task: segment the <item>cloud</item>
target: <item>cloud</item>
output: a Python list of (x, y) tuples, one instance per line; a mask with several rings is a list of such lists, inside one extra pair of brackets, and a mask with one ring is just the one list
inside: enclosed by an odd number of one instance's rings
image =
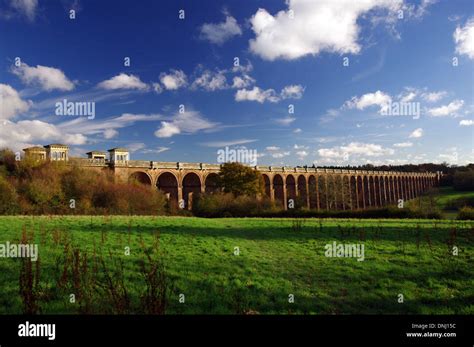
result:
[(303, 95), (304, 89), (301, 85), (290, 85), (283, 88), (280, 94), (282, 99), (301, 99), (302, 95)]
[(377, 10), (392, 13), (401, 8), (404, 0), (371, 0), (357, 1), (349, 0), (327, 1), (287, 0), (288, 10), (280, 11), (274, 16), (266, 10), (261, 8), (251, 17), (250, 22), (255, 38), (249, 41), (250, 51), (266, 60), (285, 59), (290, 60), (299, 58), (308, 55), (316, 55), (324, 51), (329, 52), (343, 54), (349, 53), (356, 54), (362, 49), (358, 42), (358, 37), (361, 30), (358, 24), (359, 17), (367, 16)]
[(402, 148), (412, 147), (413, 145), (413, 143), (411, 142), (403, 142), (401, 143), (396, 143), (392, 146)]
[(247, 60), (247, 65), (243, 65), (239, 63), (238, 65), (234, 65), (232, 68), (232, 72), (237, 73), (242, 73), (247, 74), (251, 72), (253, 70), (253, 66), (251, 62)]
[(282, 158), (291, 154), (290, 151), (285, 151), (281, 150), (281, 148), (277, 146), (267, 146), (265, 149), (271, 157), (275, 158), (277, 159)]
[(241, 75), (243, 76), (235, 76), (233, 79), (233, 81), (232, 88), (236, 89), (240, 89), (247, 88), (253, 84), (255, 83), (255, 79), (246, 74)]
[(118, 136), (119, 132), (117, 130), (113, 129), (106, 129), (103, 133), (105, 139), (111, 139), (117, 136)]
[(239, 102), (242, 101), (256, 101), (260, 103), (267, 101), (274, 103), (278, 102), (280, 100), (274, 89), (263, 90), (256, 86), (254, 86), (252, 90), (242, 89), (237, 91), (235, 95), (235, 100)]
[(433, 103), (438, 101), (440, 100), (447, 95), (447, 92), (445, 91), (441, 91), (437, 92), (432, 92), (424, 93), (422, 94), (422, 98), (426, 101)]
[(356, 108), (360, 110), (363, 110), (371, 106), (379, 106), (381, 111), (388, 107), (389, 104), (392, 100), (391, 96), (379, 90), (374, 93), (369, 93), (365, 94), (360, 97), (354, 97), (350, 100), (346, 101), (343, 107), (347, 108), (352, 109)]
[(470, 126), (474, 125), (474, 120), (461, 120), (459, 124), (459, 125), (464, 126)]
[(276, 103), (284, 99), (299, 99), (303, 96), (304, 88), (300, 85), (290, 85), (284, 87), (278, 95), (274, 89), (263, 90), (259, 87), (254, 85), (253, 89), (241, 89), (236, 92), (235, 97), (235, 101), (256, 101), (260, 103), (269, 102)]
[(166, 147), (159, 147), (155, 149), (147, 149), (149, 148), (143, 149), (141, 152), (143, 153), (150, 154), (158, 154), (169, 150), (172, 148)]
[(176, 90), (180, 88), (185, 87), (187, 84), (187, 78), (185, 73), (181, 70), (179, 70), (171, 69), (169, 74), (165, 73), (161, 73), (160, 76), (160, 81), (163, 86), (166, 90)]
[(447, 105), (445, 105), (438, 107), (432, 108), (427, 110), (428, 114), (435, 117), (439, 117), (456, 115), (456, 114), (462, 107), (464, 105), (464, 101), (459, 99), (453, 101)]
[(351, 142), (351, 143), (345, 146), (337, 146), (330, 148), (323, 148), (318, 150), (319, 156), (324, 159), (335, 160), (348, 159), (350, 155), (360, 158), (361, 156), (376, 157), (385, 156), (394, 154), (394, 150), (389, 148), (385, 148), (380, 145), (375, 144), (355, 142)]
[(208, 120), (202, 116), (199, 112), (195, 111), (187, 111), (179, 114), (179, 112), (173, 116), (171, 121), (162, 121), (160, 128), (155, 131), (155, 136), (161, 138), (167, 138), (182, 133), (186, 134), (190, 134), (205, 130), (210, 130), (216, 127), (219, 123), (214, 123)]
[(195, 79), (191, 86), (191, 89), (196, 89), (201, 88), (208, 91), (213, 91), (220, 90), (228, 88), (227, 81), (223, 71), (212, 72), (206, 69), (199, 77)]
[(471, 59), (474, 59), (474, 17), (470, 17), (466, 23), (463, 27), (458, 26), (453, 34), (453, 36), (456, 46), (455, 50), (457, 54), (466, 55)]
[(235, 140), (216, 141), (200, 143), (202, 144), (201, 145), (208, 147), (213, 147), (217, 148), (222, 147), (240, 145), (255, 142), (259, 140), (253, 139), (237, 139)]
[(74, 83), (70, 81), (60, 69), (39, 65), (35, 67), (28, 66), (26, 63), (22, 63), (20, 67), (12, 67), (11, 71), (21, 79), (21, 81), (27, 85), (38, 85), (42, 90), (49, 91), (55, 90), (55, 89), (63, 91), (69, 91), (74, 89)]
[(0, 128), (0, 148), (4, 148), (7, 147), (13, 150), (18, 151), (26, 147), (31, 146), (40, 142), (63, 142), (72, 145), (81, 145), (86, 143), (87, 137), (77, 132), (73, 133), (65, 132), (63, 130), (52, 124), (38, 120), (24, 120), (17, 122), (5, 121), (3, 125)]
[(106, 133), (111, 136), (115, 134), (116, 129), (128, 127), (133, 125), (137, 122), (143, 121), (146, 122), (155, 121), (163, 119), (163, 115), (155, 114), (146, 115), (144, 114), (135, 114), (125, 113), (117, 117), (112, 117), (107, 119), (101, 120), (96, 119), (92, 122), (85, 117), (79, 117), (59, 124), (56, 126), (64, 132), (75, 132), (87, 135), (95, 135), (100, 134), (105, 136)]
[(22, 100), (18, 92), (13, 88), (9, 85), (3, 84), (0, 83), (0, 120), (4, 120), (12, 118), (19, 114), (23, 113), (29, 110), (32, 104), (32, 101), (26, 101)]
[(418, 128), (414, 130), (409, 136), (409, 138), (421, 138), (423, 136), (424, 132), (422, 128)]
[(303, 130), (299, 128), (295, 128), (297, 129), (293, 130), (293, 133), (301, 133), (302, 131)]
[(16, 10), (20, 13), (24, 15), (31, 21), (33, 21), (36, 15), (36, 11), (38, 4), (38, 0), (11, 0), (10, 5)]
[(407, 103), (412, 101), (416, 98), (418, 94), (416, 90), (411, 89), (406, 91), (399, 96), (399, 99), (401, 103)]
[(152, 86), (153, 90), (158, 94), (161, 94), (163, 91), (163, 87), (158, 83), (153, 83)]
[(301, 160), (303, 160), (307, 157), (309, 153), (307, 151), (303, 150), (299, 151), (298, 151), (295, 153), (297, 157)]
[(290, 151), (283, 151), (277, 146), (270, 146), (266, 147), (266, 150), (271, 157), (276, 158), (282, 158), (290, 155)]
[(233, 36), (242, 35), (242, 31), (235, 18), (227, 14), (225, 22), (214, 24), (210, 23), (206, 23), (201, 26), (200, 31), (200, 38), (208, 41), (214, 44), (221, 45), (226, 41), (233, 37)]
[(134, 75), (128, 75), (124, 73), (120, 73), (119, 75), (115, 76), (108, 80), (103, 81), (98, 84), (98, 87), (104, 89), (108, 90), (127, 89), (146, 90), (149, 88), (147, 84), (141, 81), (140, 78)]
[(127, 145), (127, 149), (128, 148), (130, 152), (135, 152), (146, 148), (146, 147), (145, 143), (131, 143)]
[(161, 128), (160, 128), (153, 134), (157, 137), (162, 138), (166, 138), (171, 137), (180, 133), (181, 132), (179, 128), (175, 125), (169, 122), (162, 121), (161, 124)]
[(276, 122), (281, 125), (287, 126), (294, 122), (296, 119), (296, 118), (289, 116), (286, 117), (275, 119), (275, 123)]

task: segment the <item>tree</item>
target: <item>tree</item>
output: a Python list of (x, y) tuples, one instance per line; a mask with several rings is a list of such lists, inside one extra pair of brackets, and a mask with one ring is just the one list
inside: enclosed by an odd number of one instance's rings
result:
[(219, 175), (218, 184), (225, 192), (234, 194), (236, 196), (245, 195), (254, 196), (264, 192), (264, 183), (263, 178), (260, 172), (242, 164), (238, 163), (224, 163), (221, 168)]
[(454, 175), (454, 182), (453, 180), (454, 189), (460, 191), (473, 191), (474, 189), (474, 170), (469, 170), (465, 171), (456, 171)]

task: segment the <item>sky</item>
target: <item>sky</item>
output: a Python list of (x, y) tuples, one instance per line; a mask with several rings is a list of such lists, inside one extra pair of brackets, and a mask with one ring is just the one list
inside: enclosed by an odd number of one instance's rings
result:
[(29, 146), (62, 143), (70, 145), (72, 156), (84, 156), (87, 151), (124, 147), (129, 148), (131, 159), (179, 162), (219, 163), (218, 151), (247, 150), (257, 154), (257, 165), (395, 165), (408, 163), (445, 162), (459, 166), (474, 162), (473, 140), (474, 114), (474, 2), (467, 0), (287, 0), (256, 1), (220, 0), (186, 1), (0, 0), (0, 146), (19, 151)]

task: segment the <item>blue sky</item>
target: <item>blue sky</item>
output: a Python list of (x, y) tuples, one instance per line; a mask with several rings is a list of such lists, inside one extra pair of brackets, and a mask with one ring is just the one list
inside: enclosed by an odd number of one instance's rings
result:
[[(0, 0), (0, 147), (10, 147), (17, 151), (28, 146), (60, 142), (70, 144), (73, 155), (79, 156), (90, 150), (125, 146), (132, 151), (131, 158), (164, 161), (217, 162), (217, 150), (227, 147), (258, 150), (258, 165), (329, 165), (396, 164), (446, 161), (458, 165), (473, 162), (474, 80), (474, 4), (467, 0), (410, 0), (318, 1), (314, 0), (266, 1), (86, 1)], [(58, 112), (56, 104), (64, 101), (94, 105), (95, 117), (75, 111), (71, 115)], [(396, 107), (408, 110), (397, 114)]]

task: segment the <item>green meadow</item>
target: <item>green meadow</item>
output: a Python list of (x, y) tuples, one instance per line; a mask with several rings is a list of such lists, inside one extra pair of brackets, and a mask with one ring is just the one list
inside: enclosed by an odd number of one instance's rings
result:
[[(296, 314), (474, 314), (474, 221), (426, 220), (284, 219), (240, 218), (205, 219), (190, 217), (131, 216), (0, 216), (0, 244), (26, 242), (38, 245), (39, 259), (35, 262), (19, 258), (0, 258), (0, 314), (38, 313), (43, 314)], [(326, 257), (325, 245), (334, 243), (364, 245), (364, 261), (352, 257)]]

